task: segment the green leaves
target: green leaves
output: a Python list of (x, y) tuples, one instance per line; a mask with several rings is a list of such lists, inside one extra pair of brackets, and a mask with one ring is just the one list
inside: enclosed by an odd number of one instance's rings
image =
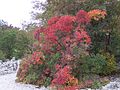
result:
[(84, 65), (82, 66), (84, 69), (85, 70), (89, 71), (87, 72), (90, 73), (94, 73), (98, 74), (102, 73), (102, 72), (104, 68), (107, 64), (106, 60), (105, 59), (107, 58), (99, 54), (96, 55), (93, 55), (89, 56), (84, 59), (85, 61), (84, 60)]
[(1, 49), (0, 51), (0, 60), (4, 60), (5, 59), (5, 55)]
[(45, 80), (44, 86), (46, 87), (50, 85), (51, 83), (51, 78), (47, 77)]
[(110, 74), (115, 71), (117, 70), (116, 65), (115, 59), (113, 55), (111, 55), (108, 53), (100, 53), (102, 54), (98, 54), (89, 56), (83, 58), (83, 62), (85, 62), (80, 66), (83, 70), (83, 73), (90, 73), (97, 74), (100, 75), (98, 74), (102, 75), (106, 75)]
[(54, 68), (56, 63), (61, 56), (60, 53), (57, 53), (49, 57), (49, 61), (47, 61), (48, 65), (48, 67), (55, 70), (55, 68)]
[(32, 40), (32, 38), (27, 37), (29, 36), (28, 32), (24, 31), (20, 31), (17, 29), (13, 29), (15, 28), (11, 29), (6, 29), (2, 31), (0, 31), (0, 38), (1, 36), (0, 41), (0, 51), (1, 49), (4, 54), (5, 54), (5, 58), (9, 59), (13, 57), (20, 58), (26, 53), (30, 53), (30, 47), (27, 46), (29, 46), (33, 43)]
[(60, 58), (60, 53), (57, 53), (53, 55), (52, 59), (56, 60), (55, 59), (57, 60), (58, 59)]
[(2, 50), (5, 54), (6, 52), (6, 56), (4, 57), (8, 58), (11, 58), (12, 56), (11, 57), (13, 47), (14, 47), (16, 40), (15, 39), (16, 35), (16, 31), (12, 31), (14, 30), (10, 31), (6, 31), (2, 32), (0, 40), (0, 50)]

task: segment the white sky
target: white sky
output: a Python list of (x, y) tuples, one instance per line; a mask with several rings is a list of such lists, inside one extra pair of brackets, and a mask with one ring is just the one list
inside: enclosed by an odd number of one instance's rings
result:
[[(8, 22), (8, 24), (12, 24), (14, 26), (20, 27), (22, 22), (25, 21), (29, 22), (31, 18), (30, 12), (32, 11), (32, 2), (31, 4), (32, 0), (0, 0), (0, 19), (4, 19), (3, 20)], [(41, 0), (39, 1), (43, 1), (45, 0)]]

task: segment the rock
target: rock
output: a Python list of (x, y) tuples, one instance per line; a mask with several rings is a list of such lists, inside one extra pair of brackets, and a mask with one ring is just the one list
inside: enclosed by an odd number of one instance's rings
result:
[(15, 57), (14, 56), (11, 60), (11, 61), (15, 61)]
[(120, 77), (116, 78), (115, 77), (113, 82), (113, 80), (108, 84), (102, 87), (102, 90), (120, 90)]
[(9, 73), (14, 73), (18, 70), (19, 62), (20, 61), (15, 60), (15, 57), (14, 60), (9, 61), (1, 63), (0, 66), (0, 75), (11, 74)]
[(103, 87), (102, 90), (118, 90), (119, 89), (120, 90), (120, 82), (110, 82), (110, 83)]

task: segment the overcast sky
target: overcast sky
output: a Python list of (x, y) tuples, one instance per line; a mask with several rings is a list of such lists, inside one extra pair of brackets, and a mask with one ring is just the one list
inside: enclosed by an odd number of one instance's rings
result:
[[(32, 10), (32, 2), (31, 4), (32, 0), (0, 0), (0, 19), (4, 19), (3, 20), (8, 22), (8, 24), (13, 24), (11, 25), (20, 27), (21, 23), (24, 21), (25, 21), (29, 22), (31, 18), (30, 13)], [(46, 1), (44, 0), (39, 0), (42, 1)]]

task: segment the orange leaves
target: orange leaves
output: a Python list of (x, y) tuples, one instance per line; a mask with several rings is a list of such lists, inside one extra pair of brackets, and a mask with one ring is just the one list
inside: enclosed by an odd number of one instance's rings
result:
[(77, 86), (78, 84), (78, 79), (73, 76), (69, 76), (68, 79), (67, 84), (70, 86)]
[(92, 10), (88, 12), (89, 17), (92, 19), (97, 21), (101, 19), (104, 19), (107, 14), (105, 10), (94, 9), (96, 10)]

